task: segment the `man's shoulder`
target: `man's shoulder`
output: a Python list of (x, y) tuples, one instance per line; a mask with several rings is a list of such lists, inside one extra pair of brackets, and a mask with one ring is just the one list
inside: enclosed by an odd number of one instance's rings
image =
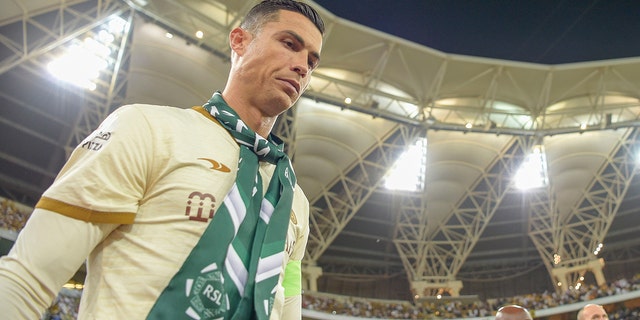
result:
[(135, 104), (128, 104), (121, 106), (112, 113), (118, 117), (125, 117), (135, 121), (145, 121), (155, 123), (166, 121), (176, 123), (180, 123), (181, 120), (190, 121), (199, 114), (191, 108), (183, 108), (171, 106), (146, 104), (137, 103)]
[(129, 110), (134, 110), (138, 112), (146, 114), (150, 113), (155, 114), (161, 114), (165, 113), (172, 114), (182, 114), (190, 112), (192, 108), (182, 108), (173, 106), (161, 105), (148, 104), (140, 103), (133, 103), (131, 104), (127, 104), (120, 107), (115, 111), (121, 112), (125, 112)]
[(294, 192), (293, 205), (293, 210), (296, 216), (297, 216), (297, 220), (304, 221), (308, 221), (309, 215), (309, 201), (302, 189), (296, 184)]

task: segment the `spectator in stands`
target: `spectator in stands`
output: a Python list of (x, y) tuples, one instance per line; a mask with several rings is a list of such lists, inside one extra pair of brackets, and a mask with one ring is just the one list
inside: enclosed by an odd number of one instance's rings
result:
[(308, 236), (308, 201), (297, 184), (294, 173), (281, 141), (270, 133), (278, 116), (293, 106), (307, 88), (320, 57), (324, 24), (318, 13), (306, 3), (292, 0), (266, 0), (254, 6), (240, 24), (230, 31), (230, 72), (223, 91), (217, 92), (203, 106), (186, 109), (136, 104), (123, 107), (111, 114), (96, 131), (78, 146), (50, 188), (44, 193), (9, 254), (0, 259), (0, 313), (3, 319), (38, 319), (60, 289), (87, 259), (87, 277), (79, 312), (80, 319), (200, 319), (301, 319), (301, 263)]
[(527, 309), (518, 305), (508, 305), (500, 308), (496, 315), (495, 320), (532, 320), (532, 317)]
[(587, 304), (578, 312), (577, 316), (577, 320), (605, 320), (609, 319), (606, 311), (601, 305), (593, 304)]

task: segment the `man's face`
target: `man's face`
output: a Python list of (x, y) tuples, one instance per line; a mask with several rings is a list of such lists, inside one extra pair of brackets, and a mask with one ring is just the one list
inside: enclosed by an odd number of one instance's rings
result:
[(581, 320), (604, 320), (608, 319), (607, 313), (606, 312), (603, 307), (602, 307), (598, 305), (589, 305), (584, 308), (584, 309)]
[(291, 107), (298, 99), (306, 89), (310, 81), (312, 72), (318, 65), (322, 43), (322, 35), (316, 27), (306, 16), (290, 11), (280, 10), (278, 21), (264, 23), (257, 35), (248, 35), (249, 42), (240, 54), (241, 58), (236, 70), (246, 93), (251, 96), (250, 101), (252, 105), (259, 107), (265, 116), (276, 116)]

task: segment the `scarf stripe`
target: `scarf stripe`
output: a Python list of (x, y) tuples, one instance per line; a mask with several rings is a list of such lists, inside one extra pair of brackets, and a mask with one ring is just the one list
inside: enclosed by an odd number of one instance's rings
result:
[(270, 220), (275, 209), (273, 205), (268, 201), (264, 200), (262, 204), (260, 212), (260, 216), (263, 221), (268, 224)]
[(241, 197), (237, 189), (237, 185), (234, 184), (229, 194), (224, 200), (224, 204), (229, 211), (229, 215), (232, 220), (234, 229), (234, 238), (237, 233), (241, 222), (242, 222), (246, 215), (246, 207), (241, 204)]
[(283, 257), (284, 253), (280, 252), (265, 258), (261, 258), (258, 265), (258, 273), (256, 276), (256, 281), (261, 281), (265, 279), (269, 278), (273, 276), (279, 275), (281, 267)]
[(225, 265), (231, 279), (237, 287), (238, 291), (241, 295), (244, 293), (244, 286), (245, 288), (248, 272), (248, 271), (245, 267), (243, 262), (235, 250), (229, 250), (229, 254), (225, 260)]

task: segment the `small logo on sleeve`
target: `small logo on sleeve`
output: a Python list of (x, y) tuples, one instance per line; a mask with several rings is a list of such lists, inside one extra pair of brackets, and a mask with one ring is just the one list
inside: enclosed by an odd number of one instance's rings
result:
[(97, 151), (101, 149), (105, 142), (106, 143), (111, 137), (111, 132), (104, 132), (100, 131), (93, 136), (83, 142), (80, 147), (86, 149), (94, 151)]

